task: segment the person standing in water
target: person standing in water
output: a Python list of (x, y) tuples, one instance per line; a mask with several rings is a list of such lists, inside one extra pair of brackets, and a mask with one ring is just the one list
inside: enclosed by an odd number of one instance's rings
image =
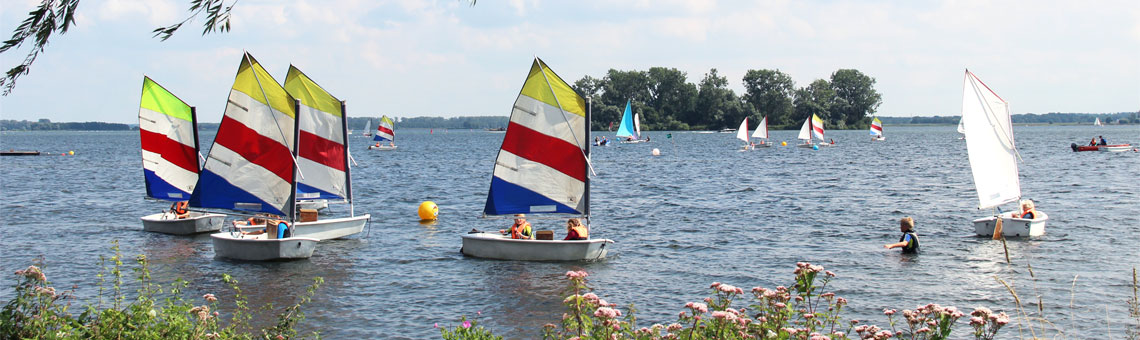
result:
[(919, 241), (917, 236), (914, 232), (914, 219), (908, 216), (900, 219), (900, 230), (903, 234), (897, 243), (885, 244), (884, 248), (888, 249), (899, 248), (903, 248), (901, 252), (905, 254), (910, 253), (917, 253), (919, 249)]

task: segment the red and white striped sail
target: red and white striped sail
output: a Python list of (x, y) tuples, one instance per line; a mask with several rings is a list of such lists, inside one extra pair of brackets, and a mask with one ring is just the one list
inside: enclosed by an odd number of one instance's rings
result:
[(284, 87), (289, 94), (300, 101), (297, 114), (297, 121), (299, 125), (299, 140), (297, 148), (298, 166), (303, 177), (298, 180), (297, 190), (299, 199), (344, 199), (348, 197), (346, 168), (348, 164), (345, 142), (346, 128), (345, 115), (342, 109), (342, 102), (327, 92), (297, 68), (291, 65), (286, 78)]
[(199, 168), (196, 126), (196, 119), (193, 108), (148, 77), (144, 76), (139, 115), (140, 142), (147, 196), (151, 198), (174, 201), (184, 201), (188, 199), (198, 179)]

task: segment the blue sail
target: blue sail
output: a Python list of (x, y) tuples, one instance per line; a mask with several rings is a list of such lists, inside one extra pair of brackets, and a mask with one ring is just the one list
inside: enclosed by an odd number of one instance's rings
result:
[(635, 129), (633, 120), (632, 116), (631, 103), (627, 99), (627, 104), (616, 134), (617, 137), (631, 137), (636, 140), (639, 139), (639, 136)]

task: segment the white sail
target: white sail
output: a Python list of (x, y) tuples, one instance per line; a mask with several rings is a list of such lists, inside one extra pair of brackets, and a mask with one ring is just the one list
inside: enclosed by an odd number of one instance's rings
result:
[(1005, 203), (1017, 201), (1021, 197), (1017, 165), (1018, 157), (1014, 140), (1008, 104), (970, 72), (966, 71), (963, 88), (962, 114), (964, 125), (968, 154), (979, 202), (979, 208), (983, 209), (997, 206)]
[(1099, 117), (1095, 119), (1094, 126), (1103, 126), (1103, 125), (1099, 119)]
[(742, 122), (738, 128), (736, 138), (741, 140), (745, 142), (750, 142), (748, 134), (747, 116)]
[(959, 123), (957, 127), (957, 132), (961, 134), (965, 134), (965, 128), (964, 123), (965, 117), (962, 117), (959, 122)]
[(639, 120), (639, 114), (635, 113), (633, 117), (634, 120), (635, 138), (639, 138), (641, 136), (641, 132)]
[(811, 119), (810, 115), (805, 121), (800, 130), (797, 138), (803, 140), (811, 140)]
[(755, 131), (750, 137), (757, 138), (767, 139), (768, 136), (766, 117), (764, 117), (759, 123)]

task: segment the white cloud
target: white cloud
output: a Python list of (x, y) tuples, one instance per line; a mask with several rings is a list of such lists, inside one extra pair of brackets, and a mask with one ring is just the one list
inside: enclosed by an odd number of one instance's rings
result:
[[(174, 0), (107, 0), (100, 3), (97, 11), (99, 20), (110, 21), (116, 21), (126, 19), (134, 20), (140, 17), (145, 18), (146, 22), (151, 25), (168, 25), (178, 22), (181, 14), (179, 4), (181, 3)], [(82, 12), (81, 8), (77, 13)]]

